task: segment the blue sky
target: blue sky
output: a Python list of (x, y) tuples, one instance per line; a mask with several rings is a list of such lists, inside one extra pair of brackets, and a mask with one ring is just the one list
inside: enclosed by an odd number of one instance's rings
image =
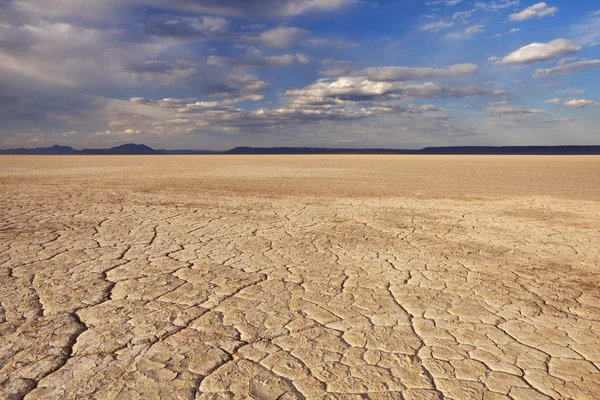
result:
[(237, 145), (414, 148), (448, 145), (538, 145), (600, 144), (600, 3), (576, 1), (460, 0), (391, 1), (375, 0), (69, 0), (0, 0), (0, 148), (29, 147), (66, 143), (75, 147), (106, 147), (128, 142), (145, 143), (157, 148), (226, 149)]

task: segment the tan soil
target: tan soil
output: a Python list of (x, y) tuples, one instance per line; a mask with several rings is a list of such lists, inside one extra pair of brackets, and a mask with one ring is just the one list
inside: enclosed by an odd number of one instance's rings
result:
[(71, 156), (65, 157), (1, 156), (0, 167), (0, 398), (11, 399), (398, 399), (598, 399), (600, 395), (600, 157), (442, 156)]

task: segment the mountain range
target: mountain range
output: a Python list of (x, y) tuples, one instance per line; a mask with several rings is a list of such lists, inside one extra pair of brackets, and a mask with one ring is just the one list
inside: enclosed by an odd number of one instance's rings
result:
[(600, 155), (600, 145), (568, 146), (470, 146), (444, 147), (427, 147), (419, 150), (403, 149), (385, 149), (369, 148), (359, 149), (337, 148), (289, 147), (238, 147), (225, 151), (189, 150), (157, 150), (143, 144), (136, 144), (131, 143), (106, 149), (86, 149), (78, 150), (68, 146), (55, 145), (50, 147), (23, 148), (0, 150), (0, 154), (27, 155), (185, 155), (217, 154), (230, 155), (274, 155), (295, 154), (299, 155), (322, 154), (451, 154), (476, 155)]

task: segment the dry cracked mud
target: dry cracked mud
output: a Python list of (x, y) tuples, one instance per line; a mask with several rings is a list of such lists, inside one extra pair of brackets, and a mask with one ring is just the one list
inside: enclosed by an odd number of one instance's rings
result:
[(7, 399), (473, 399), (600, 399), (600, 157), (314, 156), (18, 157), (0, 156), (0, 397)]

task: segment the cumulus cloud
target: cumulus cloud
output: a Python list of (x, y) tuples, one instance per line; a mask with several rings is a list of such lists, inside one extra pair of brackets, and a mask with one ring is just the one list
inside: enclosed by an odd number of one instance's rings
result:
[(552, 99), (544, 101), (545, 104), (550, 104), (559, 105), (561, 104), (561, 100), (559, 98), (555, 98), (553, 99)]
[(568, 100), (564, 102), (564, 105), (571, 108), (576, 109), (582, 108), (590, 106), (599, 106), (600, 104), (600, 103), (595, 102), (590, 100), (582, 99), (568, 99)]
[(567, 75), (579, 72), (596, 69), (600, 68), (600, 60), (586, 60), (573, 63), (561, 65), (552, 68), (544, 69), (537, 69), (533, 75), (534, 78), (541, 78), (546, 76), (559, 75)]
[(498, 64), (527, 64), (549, 60), (579, 51), (582, 48), (568, 39), (557, 39), (547, 43), (533, 43), (523, 47), (511, 53), (502, 59)]
[(290, 89), (286, 91), (284, 96), (297, 99), (296, 101), (308, 104), (325, 104), (333, 102), (361, 102), (397, 100), (409, 97), (428, 98), (458, 98), (470, 96), (490, 96), (505, 95), (505, 91), (492, 90), (485, 88), (456, 86), (430, 82), (426, 82), (415, 84), (409, 84), (402, 82), (371, 81), (366, 77), (341, 77), (336, 79), (321, 79), (313, 84), (301, 89)]
[(383, 82), (416, 80), (446, 78), (454, 78), (475, 75), (479, 72), (478, 66), (474, 64), (456, 64), (447, 68), (415, 67), (394, 66), (388, 67), (373, 67), (367, 68), (363, 71), (371, 81)]
[[(286, 129), (291, 125), (302, 125), (316, 123), (349, 121), (387, 115), (404, 116), (418, 115), (429, 116), (433, 119), (445, 120), (450, 118), (438, 112), (438, 108), (430, 104), (401, 106), (384, 103), (372, 104), (358, 108), (354, 107), (348, 108), (341, 104), (324, 105), (293, 102), (284, 106), (269, 109), (263, 108), (253, 111), (230, 107), (224, 104), (214, 105), (201, 104), (202, 102), (190, 102), (191, 99), (171, 99), (153, 100), (142, 98), (131, 98), (130, 103), (143, 108), (159, 110), (162, 114), (160, 123), (154, 121), (148, 129), (159, 131), (166, 127), (187, 131), (214, 126), (214, 130), (229, 131), (235, 131), (241, 129), (255, 131), (267, 131), (275, 129)], [(124, 119), (120, 132), (128, 126)], [(148, 114), (148, 110), (139, 109), (139, 113)], [(119, 104), (119, 108), (123, 108), (123, 104)]]
[(508, 17), (510, 21), (522, 21), (535, 18), (541, 18), (546, 16), (555, 14), (559, 9), (556, 7), (549, 7), (545, 2), (541, 2), (529, 7), (518, 13), (512, 14)]
[(264, 95), (244, 95), (242, 96), (220, 100), (206, 101), (199, 101), (196, 99), (187, 99), (167, 98), (160, 100), (152, 100), (140, 97), (130, 98), (131, 103), (154, 106), (164, 109), (170, 109), (182, 113), (189, 113), (226, 106), (248, 101), (259, 101), (264, 99)]
[(250, 35), (245, 37), (246, 40), (260, 45), (272, 48), (286, 48), (296, 43), (310, 33), (308, 31), (294, 27), (277, 27), (275, 28), (261, 32), (255, 35)]

